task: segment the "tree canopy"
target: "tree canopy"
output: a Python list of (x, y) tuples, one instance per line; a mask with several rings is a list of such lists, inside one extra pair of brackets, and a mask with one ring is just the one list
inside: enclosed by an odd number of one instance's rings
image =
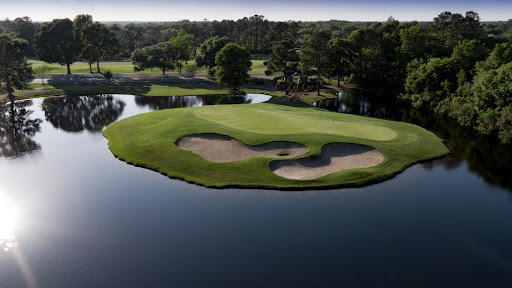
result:
[(49, 63), (57, 63), (61, 65), (67, 65), (67, 73), (71, 75), (70, 65), (76, 61), (80, 55), (81, 50), (79, 44), (76, 40), (76, 36), (72, 20), (67, 19), (56, 19), (41, 26), (38, 32), (35, 36), (35, 50), (38, 57), (42, 60)]
[(312, 35), (305, 44), (301, 47), (301, 60), (303, 67), (303, 71), (307, 74), (316, 74), (318, 83), (317, 84), (317, 94), (320, 95), (320, 89), (319, 78), (325, 76), (329, 76), (330, 72), (330, 61), (331, 59), (330, 54), (331, 52), (329, 48), (330, 35), (325, 32), (317, 32), (312, 34)]
[(144, 70), (153, 68), (157, 68), (161, 69), (163, 74), (168, 70), (174, 69), (174, 64), (176, 60), (177, 54), (172, 44), (168, 42), (162, 42), (155, 45), (150, 46), (140, 49), (136, 49), (133, 53), (131, 59), (133, 64), (140, 70)]
[(195, 61), (198, 66), (204, 66), (208, 68), (208, 72), (212, 77), (214, 75), (215, 59), (217, 53), (227, 44), (231, 42), (229, 38), (225, 36), (224, 37), (214, 36), (204, 41), (199, 48), (199, 51), (195, 57)]
[(181, 74), (181, 70), (183, 66), (190, 58), (192, 51), (192, 46), (194, 35), (186, 33), (185, 30), (181, 29), (176, 36), (168, 40), (172, 45), (176, 54), (176, 64), (179, 70), (180, 75)]
[(13, 103), (14, 97), (13, 93), (15, 89), (22, 89), (26, 87), (26, 80), (32, 76), (32, 69), (25, 56), (24, 53), (27, 46), (27, 41), (8, 34), (0, 34), (0, 88), (8, 93), (9, 98)]
[(222, 48), (216, 56), (218, 82), (225, 84), (231, 87), (235, 90), (239, 90), (240, 86), (248, 82), (250, 78), (248, 73), (251, 69), (252, 64), (251, 60), (251, 54), (246, 48), (233, 43), (229, 43)]

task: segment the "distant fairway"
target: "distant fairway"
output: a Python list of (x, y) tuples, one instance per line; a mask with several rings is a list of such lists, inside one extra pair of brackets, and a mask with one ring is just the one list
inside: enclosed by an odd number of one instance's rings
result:
[[(176, 178), (210, 187), (263, 187), (277, 189), (300, 189), (323, 188), (346, 186), (359, 186), (382, 181), (402, 171), (412, 164), (444, 155), (450, 152), (438, 137), (422, 128), (409, 124), (352, 115), (321, 111), (306, 107), (293, 107), (277, 104), (262, 103), (258, 104), (223, 105), (164, 110), (138, 115), (113, 124), (104, 131), (104, 135), (108, 138), (111, 151), (117, 157), (129, 163), (155, 170), (172, 178)], [(249, 145), (259, 145), (271, 142), (286, 141), (306, 145), (310, 152), (298, 158), (309, 158), (313, 160), (322, 153), (322, 147), (329, 143), (353, 143), (367, 146), (377, 149), (383, 156), (384, 160), (377, 166), (344, 170), (309, 180), (296, 180), (278, 176), (269, 169), (270, 162), (282, 159), (277, 153), (274, 157), (253, 156), (242, 160), (225, 163), (219, 163), (206, 160), (193, 152), (179, 148), (176, 144), (181, 137), (212, 133), (229, 136)]]
[[(135, 73), (133, 63), (129, 60), (120, 60), (118, 61), (100, 61), (100, 70), (103, 72), (108, 70), (114, 73), (121, 74), (134, 73), (138, 74), (151, 73), (161, 73), (161, 69), (155, 68)], [(264, 60), (251, 60), (253, 64), (251, 72), (250, 70), (250, 75), (255, 75), (260, 76), (265, 75), (266, 66), (263, 65)], [(86, 62), (81, 61), (71, 64), (71, 73), (90, 73), (89, 64)], [(55, 74), (67, 74), (67, 66), (62, 66), (56, 63), (50, 64), (46, 63), (50, 69), (50, 73)], [(29, 61), (34, 69), (39, 66), (40, 66), (46, 62), (38, 60), (29, 60)], [(208, 76), (207, 71), (205, 67), (199, 67), (197, 74), (199, 76)], [(97, 72), (96, 63), (92, 63), (92, 71)], [(191, 65), (196, 63), (193, 60), (187, 63)], [(168, 73), (173, 73), (173, 71), (169, 71)]]

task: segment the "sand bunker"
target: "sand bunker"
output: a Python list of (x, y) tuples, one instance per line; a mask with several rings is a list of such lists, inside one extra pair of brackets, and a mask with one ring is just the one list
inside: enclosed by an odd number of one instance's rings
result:
[(304, 159), (277, 161), (270, 162), (270, 168), (275, 174), (285, 178), (303, 180), (310, 180), (336, 172), (343, 170), (355, 168), (365, 168), (377, 165), (385, 159), (379, 151), (371, 147), (363, 145), (343, 143), (331, 143), (323, 146), (321, 156), (314, 159)]
[[(210, 161), (226, 163), (245, 159), (253, 156), (257, 156), (287, 158), (294, 158), (306, 154), (309, 150), (306, 146), (292, 142), (272, 142), (254, 146), (245, 144), (228, 136), (217, 134), (199, 134), (201, 135), (185, 136), (179, 139), (175, 144), (180, 148), (191, 151)], [(283, 154), (288, 154), (281, 156), (277, 153)]]

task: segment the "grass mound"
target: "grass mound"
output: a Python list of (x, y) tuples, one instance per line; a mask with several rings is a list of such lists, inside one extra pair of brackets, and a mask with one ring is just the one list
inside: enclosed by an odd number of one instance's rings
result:
[[(146, 167), (171, 177), (210, 187), (255, 187), (279, 189), (305, 189), (347, 186), (360, 186), (382, 181), (395, 175), (414, 163), (442, 156), (450, 152), (438, 137), (424, 129), (410, 124), (316, 110), (308, 107), (296, 107), (267, 103), (245, 105), (225, 105), (163, 110), (139, 115), (114, 123), (103, 132), (108, 139), (111, 151), (117, 157), (134, 165)], [(286, 141), (299, 143), (308, 147), (310, 151), (301, 158), (320, 157), (323, 145), (336, 142), (360, 144), (376, 148), (385, 158), (379, 165), (367, 168), (348, 169), (310, 180), (297, 180), (284, 178), (276, 175), (269, 169), (269, 162), (283, 158), (276, 154), (274, 158), (257, 156), (238, 161), (226, 163), (211, 162), (192, 152), (181, 149), (174, 144), (183, 136), (212, 133), (230, 136), (248, 145), (257, 145), (277, 141)]]

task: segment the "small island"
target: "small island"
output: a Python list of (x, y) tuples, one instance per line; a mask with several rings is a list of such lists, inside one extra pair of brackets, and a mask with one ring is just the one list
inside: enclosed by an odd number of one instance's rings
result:
[(222, 188), (232, 187), (295, 190), (364, 186), (391, 178), (413, 164), (446, 155), (449, 151), (440, 139), (432, 133), (420, 127), (405, 123), (329, 112), (308, 107), (294, 107), (277, 102), (270, 103), (209, 106), (164, 110), (138, 115), (115, 123), (107, 128), (103, 134), (109, 141), (109, 147), (115, 156), (131, 164), (154, 170), (173, 178), (209, 187)]

